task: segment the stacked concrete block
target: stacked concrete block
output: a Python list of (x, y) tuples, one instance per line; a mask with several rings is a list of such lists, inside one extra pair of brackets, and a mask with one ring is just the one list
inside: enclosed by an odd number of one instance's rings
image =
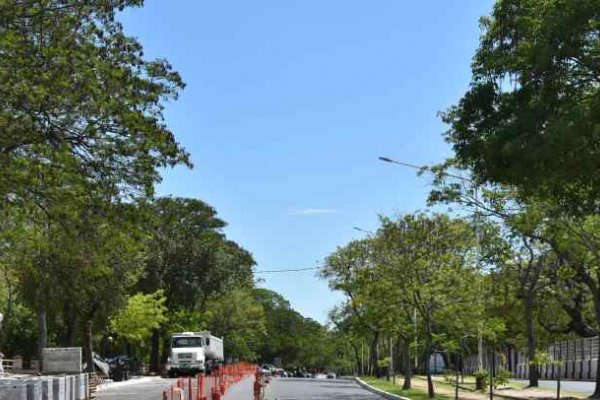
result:
[(29, 379), (26, 381), (27, 393), (27, 400), (42, 400), (42, 380), (38, 378), (32, 378), (34, 379)]
[(56, 400), (66, 400), (66, 377), (53, 377), (52, 381), (53, 385), (52, 384), (53, 390), (53, 399)]
[(43, 357), (44, 361), (43, 366), (43, 370), (44, 374), (78, 374), (82, 373), (82, 352), (80, 347), (75, 347), (71, 348), (45, 348), (43, 351)]
[(42, 384), (42, 400), (54, 400), (53, 391), (53, 381), (52, 377), (41, 377), (40, 380)]
[(7, 379), (3, 379), (0, 383), (0, 400), (28, 400), (27, 395), (27, 385), (25, 381), (16, 379), (12, 380)]
[(75, 378), (75, 400), (87, 400), (88, 386), (89, 388), (88, 374), (79, 374), (74, 376)]

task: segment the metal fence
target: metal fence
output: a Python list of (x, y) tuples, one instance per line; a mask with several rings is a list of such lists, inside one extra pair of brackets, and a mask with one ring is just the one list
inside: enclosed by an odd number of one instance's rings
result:
[[(571, 339), (557, 342), (549, 346), (545, 350), (553, 362), (540, 366), (540, 379), (557, 379), (559, 374), (562, 379), (585, 380), (595, 380), (598, 366), (598, 357), (600, 345), (600, 336), (587, 338)], [(494, 354), (496, 365), (501, 365), (512, 373), (513, 377), (525, 379), (529, 378), (530, 361), (527, 355), (527, 348), (520, 349), (506, 348)], [(477, 355), (471, 355), (465, 359), (464, 368), (465, 372), (472, 373), (480, 367)], [(491, 362), (491, 355), (484, 349), (483, 368), (487, 369)]]

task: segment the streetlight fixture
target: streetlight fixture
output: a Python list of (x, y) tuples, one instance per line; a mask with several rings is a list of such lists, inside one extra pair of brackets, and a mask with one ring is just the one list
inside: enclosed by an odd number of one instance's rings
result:
[[(377, 158), (383, 162), (394, 164), (422, 171), (426, 171), (427, 167), (396, 160), (388, 157), (381, 156)], [(475, 202), (475, 233), (477, 244), (477, 251), (480, 252), (480, 242), (479, 219), (479, 210), (477, 202)], [(477, 183), (471, 179), (458, 175), (445, 172), (441, 172), (442, 175), (454, 178), (474, 185), (475, 193), (475, 198), (477, 198)], [(483, 369), (483, 341), (480, 327), (478, 337), (478, 360), (479, 368)], [(477, 261), (479, 264), (479, 255)]]
[(373, 234), (373, 232), (363, 229), (359, 227), (354, 226), (353, 229), (360, 232), (365, 233), (370, 236), (374, 235)]
[[(396, 160), (386, 157), (379, 157), (378, 159), (383, 162), (395, 164), (407, 167), (421, 171), (424, 171), (428, 168), (425, 166), (420, 166)], [(441, 172), (442, 175), (454, 178), (459, 179), (466, 182), (473, 183), (473, 180), (462, 176), (445, 172)]]

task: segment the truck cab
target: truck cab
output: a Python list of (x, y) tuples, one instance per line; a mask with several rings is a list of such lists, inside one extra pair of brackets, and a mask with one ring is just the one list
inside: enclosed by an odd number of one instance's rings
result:
[(170, 352), (166, 369), (169, 377), (176, 377), (182, 374), (191, 375), (204, 372), (206, 367), (206, 361), (204, 349), (204, 339), (201, 335), (191, 332), (184, 332), (182, 333), (176, 333), (172, 335), (170, 345)]

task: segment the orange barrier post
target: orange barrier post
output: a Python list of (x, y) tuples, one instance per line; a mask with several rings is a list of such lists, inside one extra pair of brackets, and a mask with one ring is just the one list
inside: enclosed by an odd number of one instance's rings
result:
[(211, 400), (220, 400), (221, 398), (221, 394), (218, 388), (214, 387), (211, 390)]
[(205, 392), (205, 388), (204, 375), (202, 374), (200, 375), (198, 375), (198, 381), (197, 385), (198, 387), (197, 400), (206, 400)]

